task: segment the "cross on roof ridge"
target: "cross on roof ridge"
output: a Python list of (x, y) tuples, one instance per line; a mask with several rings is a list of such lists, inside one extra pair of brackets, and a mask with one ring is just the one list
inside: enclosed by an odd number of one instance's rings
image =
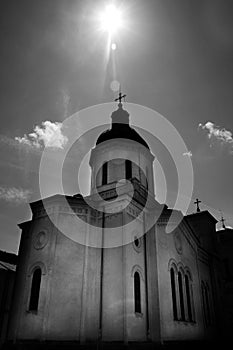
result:
[(196, 211), (199, 212), (201, 211), (199, 207), (199, 203), (201, 203), (201, 201), (197, 198), (195, 202), (193, 203), (197, 205)]
[(222, 224), (222, 228), (226, 229), (224, 228), (226, 228), (225, 223), (225, 218), (224, 220), (223, 215), (220, 220), (220, 221)]

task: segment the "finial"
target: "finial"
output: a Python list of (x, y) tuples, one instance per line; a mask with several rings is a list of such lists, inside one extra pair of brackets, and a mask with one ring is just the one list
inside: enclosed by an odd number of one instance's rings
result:
[(220, 220), (220, 221), (222, 224), (222, 228), (225, 229), (226, 229), (225, 222), (225, 218), (224, 220), (223, 215)]
[(125, 100), (126, 94), (122, 94), (121, 89), (121, 85), (120, 85), (118, 98), (115, 99), (115, 101), (119, 101), (118, 107), (122, 107), (122, 102), (121, 102), (123, 98), (125, 102)]
[(199, 203), (201, 203), (201, 201), (197, 198), (195, 202), (193, 203), (197, 205), (196, 212), (200, 212), (201, 211), (199, 207)]

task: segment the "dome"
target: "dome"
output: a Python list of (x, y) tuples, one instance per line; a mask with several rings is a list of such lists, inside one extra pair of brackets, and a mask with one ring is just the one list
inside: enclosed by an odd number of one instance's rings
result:
[(134, 129), (130, 127), (129, 122), (129, 113), (125, 110), (122, 108), (122, 104), (120, 102), (118, 105), (118, 109), (112, 113), (112, 125), (111, 129), (109, 129), (103, 132), (98, 138), (96, 142), (96, 145), (109, 140), (119, 138), (129, 139), (130, 140), (135, 141), (141, 144), (145, 147), (149, 149), (148, 145), (145, 141)]

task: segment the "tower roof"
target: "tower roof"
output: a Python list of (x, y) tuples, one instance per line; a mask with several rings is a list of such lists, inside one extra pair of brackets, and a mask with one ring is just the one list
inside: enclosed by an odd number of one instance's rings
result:
[(137, 142), (149, 149), (148, 145), (145, 141), (129, 124), (129, 113), (125, 110), (124, 110), (121, 101), (118, 105), (118, 109), (113, 112), (111, 116), (112, 122), (111, 129), (109, 129), (100, 134), (96, 142), (96, 145), (108, 140), (119, 138), (129, 139)]

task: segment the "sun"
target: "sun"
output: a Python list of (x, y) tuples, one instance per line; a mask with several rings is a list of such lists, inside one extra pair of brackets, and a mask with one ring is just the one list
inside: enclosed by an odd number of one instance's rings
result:
[(105, 10), (100, 16), (100, 22), (101, 30), (108, 32), (108, 34), (112, 35), (116, 33), (122, 26), (123, 22), (122, 18), (122, 14), (120, 10), (113, 4), (109, 4), (111, 5), (106, 6)]

